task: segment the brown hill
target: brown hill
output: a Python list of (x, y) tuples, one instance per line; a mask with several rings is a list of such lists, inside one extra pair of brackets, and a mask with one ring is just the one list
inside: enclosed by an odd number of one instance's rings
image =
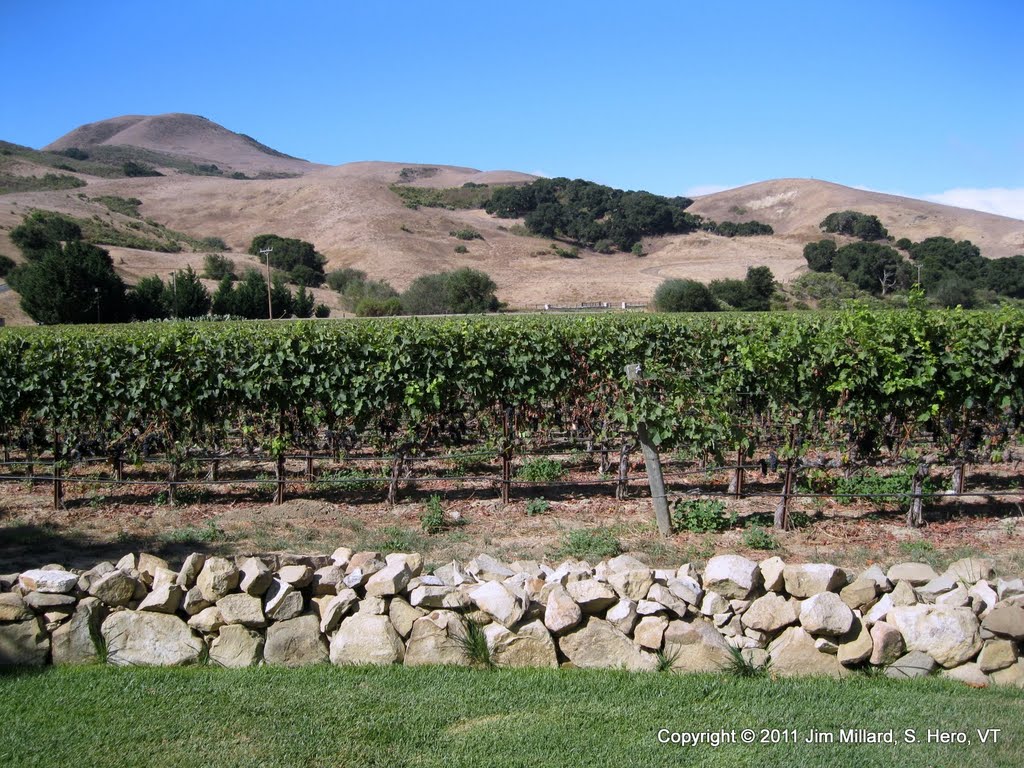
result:
[(780, 179), (753, 184), (697, 198), (690, 210), (718, 221), (728, 220), (741, 221), (753, 219), (772, 225), (777, 235), (797, 237), (805, 241), (819, 239), (821, 235), (818, 225), (830, 212), (853, 210), (877, 216), (896, 239), (905, 237), (916, 242), (932, 236), (944, 236), (959, 240), (969, 240), (978, 245), (984, 255), (993, 258), (1024, 253), (1024, 221), (1016, 219), (904, 197), (862, 190), (822, 181), (803, 179)]
[(83, 125), (46, 146), (44, 150), (57, 151), (72, 148), (90, 149), (99, 146), (129, 146), (178, 156), (198, 163), (212, 163), (223, 169), (248, 173), (303, 173), (321, 166), (280, 153), (246, 135), (233, 132), (201, 116), (176, 113), (154, 116), (128, 115)]
[[(410, 209), (391, 187), (396, 184), (436, 188), (528, 182), (535, 177), (512, 171), (484, 171), (456, 166), (363, 162), (327, 167), (285, 157), (202, 118), (185, 114), (151, 117), (128, 116), (81, 127), (49, 146), (55, 148), (103, 146), (118, 142), (246, 171), (288, 168), (303, 175), (293, 178), (248, 180), (192, 175), (169, 168), (162, 178), (106, 178), (77, 174), (88, 186), (74, 190), (26, 192), (4, 195), (0, 213), (0, 251), (19, 258), (5, 234), (31, 207), (60, 211), (86, 219), (97, 217), (127, 232), (137, 231), (140, 220), (109, 210), (100, 197), (140, 198), (140, 216), (196, 238), (215, 236), (226, 240), (239, 267), (258, 263), (243, 253), (255, 234), (272, 233), (311, 241), (328, 259), (328, 269), (353, 266), (402, 290), (418, 275), (466, 266), (487, 272), (497, 282), (499, 298), (517, 308), (599, 301), (647, 302), (663, 279), (679, 277), (708, 281), (725, 277), (742, 277), (750, 266), (767, 265), (785, 283), (807, 270), (801, 251), (805, 243), (822, 238), (818, 225), (830, 212), (851, 209), (878, 215), (893, 236), (918, 240), (939, 235), (974, 241), (988, 258), (1024, 252), (1024, 221), (812, 180), (787, 179), (759, 183), (698, 198), (690, 210), (718, 221), (758, 220), (774, 226), (774, 236), (726, 238), (705, 233), (646, 239), (644, 258), (622, 253), (607, 255), (584, 251), (575, 259), (559, 257), (549, 239), (527, 236), (515, 220), (491, 218), (483, 210)], [(170, 254), (111, 247), (116, 266), (130, 284), (148, 274), (166, 275), (186, 264), (201, 266), (201, 253)], [(22, 321), (15, 294), (0, 292), (0, 316)], [(21, 158), (7, 172), (40, 176), (50, 170)], [(449, 233), (466, 228), (476, 229), (483, 237), (464, 243)], [(340, 312), (336, 296), (323, 289), (317, 297)]]

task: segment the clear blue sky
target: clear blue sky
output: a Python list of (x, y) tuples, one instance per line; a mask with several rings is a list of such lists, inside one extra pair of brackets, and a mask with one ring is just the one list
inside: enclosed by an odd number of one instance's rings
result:
[(0, 23), (5, 32), (0, 58), (5, 81), (0, 138), (38, 148), (81, 124), (123, 114), (197, 113), (290, 154), (329, 164), (368, 159), (451, 164), (588, 178), (615, 186), (676, 195), (778, 177), (810, 177), (924, 197), (963, 189), (993, 206), (1017, 205), (1024, 218), (1024, 1), (854, 1), (616, 2), (281, 2), (218, 0), (164, 2), (1, 0)]

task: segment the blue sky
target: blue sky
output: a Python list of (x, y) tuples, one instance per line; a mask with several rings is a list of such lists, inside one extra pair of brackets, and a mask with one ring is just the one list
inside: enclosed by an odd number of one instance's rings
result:
[(7, 32), (0, 54), (5, 79), (0, 138), (38, 148), (81, 124), (124, 114), (197, 113), (285, 152), (332, 164), (361, 160), (439, 163), (587, 178), (619, 187), (671, 194), (698, 193), (771, 178), (809, 177), (1024, 216), (1024, 62), (1020, 50), (1024, 3), (1015, 0), (964, 2), (830, 1), (642, 2), (300, 2), (178, 0), (172, 3), (2, 0), (0, 24)]

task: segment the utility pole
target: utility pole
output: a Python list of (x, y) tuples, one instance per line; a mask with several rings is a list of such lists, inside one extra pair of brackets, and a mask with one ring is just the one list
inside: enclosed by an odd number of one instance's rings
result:
[(268, 319), (272, 320), (273, 316), (271, 292), (271, 276), (269, 259), (269, 255), (273, 250), (272, 246), (265, 249), (261, 249), (259, 253), (266, 256), (267, 282), (268, 312)]

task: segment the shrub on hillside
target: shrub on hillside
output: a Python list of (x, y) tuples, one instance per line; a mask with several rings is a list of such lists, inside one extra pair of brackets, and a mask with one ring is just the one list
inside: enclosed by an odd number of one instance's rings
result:
[(718, 311), (718, 305), (707, 286), (694, 280), (678, 279), (672, 279), (663, 282), (656, 291), (654, 297), (654, 305), (657, 310), (663, 312), (693, 312)]

